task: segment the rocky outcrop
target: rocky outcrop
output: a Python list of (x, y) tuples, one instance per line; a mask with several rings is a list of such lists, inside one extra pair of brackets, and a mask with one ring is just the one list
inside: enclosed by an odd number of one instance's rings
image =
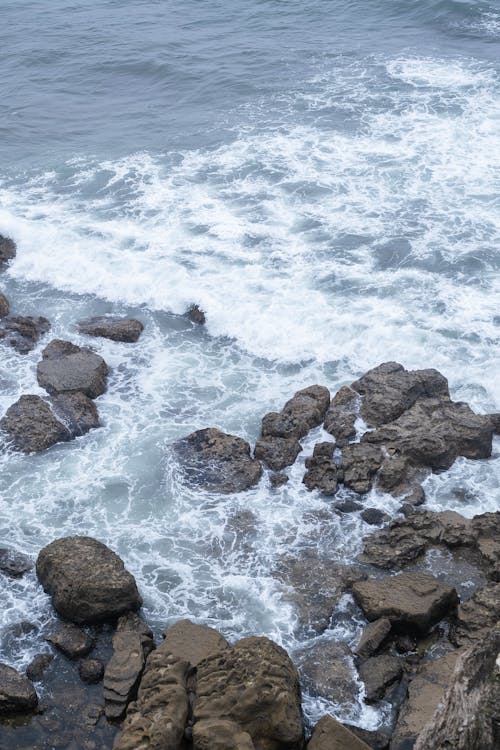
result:
[(13, 240), (0, 234), (0, 268), (8, 261), (13, 259), (16, 255), (16, 245)]
[(361, 658), (366, 658), (374, 654), (385, 639), (391, 630), (391, 621), (387, 618), (381, 618), (371, 622), (364, 628), (355, 650), (356, 654)]
[(0, 572), (15, 578), (20, 577), (32, 569), (34, 565), (32, 560), (28, 556), (9, 548), (0, 548)]
[(247, 442), (238, 437), (224, 433), (214, 427), (197, 431), (174, 443), (172, 447), (173, 453), (180, 463), (185, 477), (192, 483), (209, 491), (228, 494), (242, 491), (250, 488), (258, 482), (262, 474), (262, 468), (258, 460), (252, 458), (250, 454), (250, 447)]
[(90, 537), (74, 536), (56, 540), (41, 550), (36, 563), (36, 573), (45, 591), (51, 595), (53, 605), (60, 615), (68, 620), (78, 624), (84, 624), (110, 620), (129, 610), (136, 610), (141, 606), (142, 600), (137, 588), (134, 577), (126, 570), (120, 558), (104, 544)]
[(492, 631), (484, 640), (459, 655), (450, 681), (438, 707), (418, 736), (414, 750), (490, 750), (498, 749), (500, 740), (500, 664), (499, 660), (500, 644), (500, 630)]
[(41, 337), (50, 330), (51, 324), (45, 317), (19, 316), (4, 317), (0, 321), (0, 342), (8, 345), (21, 354), (25, 354), (31, 351), (36, 345)]
[(370, 750), (369, 746), (351, 732), (344, 726), (331, 716), (327, 714), (316, 724), (311, 738), (307, 746), (307, 750)]
[(350, 388), (343, 386), (333, 398), (326, 413), (324, 423), (324, 429), (335, 437), (335, 442), (337, 447), (341, 447), (356, 437), (355, 423), (359, 413), (360, 399), (358, 394)]
[(81, 658), (87, 655), (94, 647), (94, 640), (83, 630), (74, 624), (66, 623), (61, 626), (47, 637), (47, 641), (53, 645), (66, 656), (71, 659)]
[[(106, 389), (106, 380), (108, 372), (108, 368), (104, 360), (98, 355), (89, 350), (83, 349), (74, 350), (75, 345), (57, 340), (51, 343), (44, 351), (42, 360), (37, 367), (37, 378), (39, 385), (53, 395), (80, 392), (93, 399), (104, 393)], [(71, 353), (63, 354), (64, 348), (62, 344), (66, 345), (66, 351)]]
[(456, 608), (458, 597), (455, 589), (442, 584), (433, 576), (423, 573), (404, 573), (380, 579), (371, 579), (354, 583), (353, 594), (369, 621), (384, 617), (390, 620), (392, 628), (401, 630), (412, 629), (424, 633), (434, 624)]
[(8, 437), (16, 450), (27, 453), (44, 451), (56, 443), (69, 440), (71, 436), (69, 430), (56, 417), (51, 410), (47, 402), (35, 395), (24, 395), (7, 410), (5, 415), (0, 421), (0, 428)]
[(38, 696), (32, 684), (28, 678), (19, 674), (16, 670), (5, 664), (0, 664), (0, 716), (30, 712), (35, 709), (38, 704)]
[(366, 701), (371, 702), (379, 700), (383, 697), (387, 688), (401, 678), (403, 670), (401, 661), (396, 657), (389, 654), (382, 654), (384, 655), (370, 657), (359, 666), (359, 674), (365, 686), (366, 694)]
[(450, 637), (453, 643), (458, 646), (468, 646), (476, 642), (484, 640), (492, 629), (500, 629), (500, 583), (491, 583), (478, 590), (469, 600), (460, 604), (450, 632)]
[(144, 328), (143, 324), (139, 320), (122, 318), (114, 316), (103, 316), (92, 318), (78, 322), (77, 327), (80, 333), (96, 337), (103, 337), (117, 342), (134, 343), (138, 340)]
[(334, 495), (337, 490), (337, 466), (333, 460), (334, 444), (330, 442), (324, 442), (315, 444), (312, 457), (306, 459), (305, 463), (307, 471), (303, 478), (303, 482), (309, 490), (319, 489), (324, 495)]
[(9, 302), (8, 300), (3, 293), (0, 293), (0, 318), (4, 318), (8, 316), (10, 308)]

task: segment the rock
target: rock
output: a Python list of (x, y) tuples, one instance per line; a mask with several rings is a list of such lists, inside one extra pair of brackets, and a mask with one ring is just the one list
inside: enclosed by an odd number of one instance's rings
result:
[(424, 573), (402, 573), (379, 580), (371, 579), (353, 584), (353, 596), (370, 621), (386, 616), (391, 622), (392, 627), (399, 630), (412, 629), (425, 633), (432, 625), (454, 610), (458, 602), (458, 597), (455, 588), (445, 586), (432, 576)]
[(380, 656), (376, 656), (369, 658), (361, 664), (358, 671), (361, 678), (365, 685), (366, 693), (366, 701), (370, 702), (378, 700), (383, 697), (388, 686), (400, 679), (402, 675), (402, 666), (400, 661), (397, 657), (386, 654)]
[(154, 638), (152, 630), (142, 618), (135, 612), (128, 612), (117, 619), (117, 632), (132, 631), (138, 633), (140, 637), (142, 649), (146, 658), (155, 647)]
[(190, 662), (192, 667), (196, 667), (202, 660), (219, 651), (229, 648), (229, 644), (219, 632), (205, 625), (198, 625), (187, 619), (176, 622), (173, 626), (164, 631), (164, 644), (174, 656)]
[(348, 711), (359, 696), (360, 689), (353, 663), (352, 654), (346, 645), (321, 639), (309, 646), (294, 652), (294, 662), (299, 670), (302, 684), (311, 695), (320, 697), (339, 706), (344, 710)]
[(16, 245), (13, 240), (0, 234), (0, 268), (8, 261), (12, 259), (16, 256)]
[(9, 302), (3, 293), (0, 293), (0, 318), (4, 318), (8, 316), (10, 308)]
[(327, 388), (318, 385), (314, 385), (297, 392), (285, 405), (280, 413), (270, 413), (264, 416), (262, 423), (262, 437), (300, 438), (305, 436), (312, 428), (320, 425), (323, 421), (330, 402), (330, 394)]
[(487, 415), (487, 417), (491, 423), (494, 434), (499, 435), (500, 435), (500, 412), (496, 413), (492, 413)]
[(16, 578), (20, 577), (31, 570), (34, 566), (33, 562), (28, 556), (8, 548), (0, 548), (0, 571), (3, 573)]
[(30, 712), (34, 710), (38, 703), (38, 698), (35, 690), (32, 684), (28, 678), (19, 674), (16, 670), (5, 664), (0, 664), (0, 716)]
[(202, 722), (218, 720), (230, 721), (237, 725), (240, 731), (249, 734), (256, 749), (277, 750), (303, 750), (303, 731), (301, 711), (301, 696), (297, 671), (285, 651), (267, 638), (252, 637), (240, 640), (234, 646), (213, 654), (198, 664), (196, 698), (193, 709), (194, 737), (207, 725)]
[(133, 631), (116, 632), (113, 638), (113, 654), (105, 669), (104, 678), (104, 689), (105, 711), (107, 718), (113, 720), (118, 720), (122, 718), (129, 703), (136, 698), (139, 685), (145, 664), (145, 657), (140, 634)]
[(500, 695), (500, 667), (498, 656), (500, 649), (500, 630), (492, 631), (483, 641), (459, 655), (447, 689), (433, 715), (419, 734), (415, 746), (415, 750), (446, 750), (451, 747), (455, 750), (496, 750), (499, 741)]
[(425, 663), (420, 667), (416, 676), (410, 681), (408, 689), (408, 698), (401, 711), (391, 741), (391, 750), (406, 750), (413, 747), (416, 739), (437, 708), (452, 677), (457, 657), (459, 652), (455, 651), (437, 660)]
[(367, 730), (348, 724), (344, 724), (345, 729), (346, 728), (367, 745), (372, 750), (389, 750), (390, 738), (382, 731), (377, 730), (373, 731)]
[(353, 500), (346, 500), (336, 504), (336, 508), (339, 512), (344, 513), (349, 513), (356, 512), (363, 509), (363, 505)]
[(71, 438), (83, 435), (91, 430), (100, 426), (99, 414), (96, 406), (92, 400), (82, 392), (77, 392), (73, 393), (62, 393), (52, 399), (52, 406), (56, 415), (59, 417), (66, 427), (69, 433)]
[(282, 486), (288, 483), (289, 478), (286, 474), (282, 473), (274, 473), (269, 475), (269, 480), (272, 487), (275, 488)]
[(307, 746), (307, 750), (370, 750), (369, 746), (351, 732), (344, 726), (327, 713), (316, 725), (311, 738)]
[(42, 549), (36, 563), (36, 573), (45, 591), (52, 596), (52, 604), (62, 617), (79, 624), (86, 624), (109, 620), (129, 610), (136, 610), (141, 606), (142, 600), (136, 586), (134, 577), (126, 570), (120, 558), (104, 544), (90, 537), (75, 536), (58, 539)]
[(193, 750), (255, 750), (255, 746), (249, 733), (241, 730), (235, 722), (222, 719), (207, 719), (195, 724), (193, 731)]
[(364, 628), (357, 646), (355, 650), (356, 654), (361, 658), (366, 658), (375, 653), (391, 630), (391, 623), (389, 619), (385, 618), (381, 618), (371, 622)]
[(355, 423), (359, 413), (360, 399), (358, 394), (349, 387), (342, 387), (333, 398), (325, 416), (324, 429), (335, 437), (336, 444), (339, 448), (346, 444), (356, 436)]
[(496, 581), (500, 581), (500, 511), (492, 513), (485, 513), (474, 517), (471, 522), (472, 532), (475, 538), (477, 548), (487, 568), (487, 573), (489, 577)]
[(379, 509), (375, 508), (367, 508), (362, 511), (361, 516), (365, 523), (372, 525), (380, 525), (389, 521), (391, 517)]
[(382, 449), (378, 446), (362, 443), (347, 444), (342, 448), (342, 464), (344, 475), (344, 484), (351, 489), (361, 494), (367, 493), (371, 489), (375, 475), (382, 464), (384, 457)]
[(256, 443), (254, 453), (255, 458), (263, 461), (272, 470), (276, 472), (280, 471), (288, 466), (293, 464), (297, 456), (302, 450), (301, 444), (294, 438), (274, 437), (259, 439)]
[(315, 444), (312, 457), (306, 459), (306, 463), (307, 471), (303, 478), (303, 482), (309, 490), (317, 489), (326, 495), (334, 495), (337, 489), (337, 467), (333, 459), (334, 444), (329, 442)]
[(83, 659), (79, 664), (79, 676), (82, 681), (87, 684), (94, 684), (98, 683), (103, 679), (104, 671), (105, 671), (103, 663), (99, 660), (95, 659)]
[(450, 638), (456, 646), (468, 646), (476, 642), (484, 640), (492, 628), (500, 627), (500, 583), (491, 583), (478, 590), (469, 600), (460, 604), (457, 611), (456, 618), (452, 625)]
[(61, 359), (69, 355), (78, 353), (82, 351), (80, 347), (68, 341), (57, 339), (52, 339), (45, 347), (42, 351), (42, 359), (53, 360)]
[(202, 325), (206, 322), (206, 316), (204, 310), (200, 309), (198, 305), (192, 305), (186, 313), (187, 318), (192, 322), (197, 324)]
[(114, 316), (102, 316), (92, 318), (78, 322), (77, 326), (80, 333), (96, 337), (103, 337), (115, 341), (129, 343), (135, 343), (139, 338), (144, 328), (143, 324), (139, 320), (122, 318)]
[(413, 504), (417, 505), (424, 501), (419, 499), (423, 493), (423, 489), (417, 480), (422, 479), (423, 472), (422, 468), (418, 469), (412, 465), (408, 457), (399, 454), (398, 450), (391, 448), (385, 452), (386, 454), (376, 476), (376, 487), (380, 492), (389, 493), (395, 496), (403, 496), (408, 503), (407, 498), (413, 498)]
[(25, 453), (38, 452), (45, 450), (57, 443), (69, 440), (70, 434), (66, 427), (57, 419), (46, 402), (38, 396), (32, 395), (24, 395), (7, 410), (5, 415), (0, 421), (0, 429), (8, 435), (15, 449)]
[(45, 317), (19, 316), (3, 317), (0, 322), (0, 341), (10, 346), (21, 354), (25, 354), (31, 351), (36, 345), (41, 337), (50, 330), (50, 323)]
[(68, 393), (81, 392), (90, 398), (95, 398), (104, 393), (106, 389), (106, 380), (108, 372), (108, 368), (104, 360), (98, 355), (88, 350), (82, 349), (76, 352), (55, 358), (53, 352), (58, 348), (54, 346), (50, 350), (50, 359), (47, 355), (37, 366), (37, 378), (39, 385), (53, 395), (58, 395), (62, 393)]
[(250, 447), (247, 442), (238, 437), (226, 434), (215, 428), (210, 428), (197, 431), (178, 441), (173, 444), (173, 450), (175, 455), (181, 463), (185, 476), (190, 482), (203, 488), (208, 491), (228, 494), (246, 490), (258, 483), (262, 473), (262, 468), (258, 460), (251, 458)]
[(78, 626), (71, 624), (63, 624), (55, 632), (50, 634), (46, 640), (52, 644), (66, 656), (71, 659), (81, 658), (87, 655), (94, 648), (94, 640)]
[(419, 398), (442, 397), (449, 397), (449, 393), (447, 380), (438, 371), (433, 369), (406, 371), (401, 364), (393, 362), (388, 362), (380, 365), (367, 372), (362, 378), (352, 383), (351, 388), (362, 396), (361, 414), (369, 426), (379, 426), (393, 421), (410, 408)]
[(44, 653), (42, 654), (37, 654), (31, 661), (26, 670), (26, 675), (28, 679), (34, 682), (41, 681), (46, 670), (54, 658), (53, 654)]

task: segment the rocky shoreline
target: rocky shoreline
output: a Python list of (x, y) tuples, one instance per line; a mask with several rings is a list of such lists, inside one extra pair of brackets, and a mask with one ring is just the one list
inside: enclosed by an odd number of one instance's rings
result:
[[(38, 553), (35, 572), (61, 622), (46, 638), (51, 650), (38, 654), (24, 674), (0, 663), (0, 749), (60, 747), (125, 750), (233, 750), (361, 750), (365, 748), (494, 750), (499, 741), (500, 674), (496, 658), (500, 648), (500, 511), (467, 519), (457, 513), (427, 511), (422, 481), (431, 472), (448, 470), (459, 456), (481, 460), (491, 457), (493, 435), (500, 431), (500, 414), (476, 415), (466, 403), (452, 401), (445, 376), (433, 369), (407, 371), (399, 363), (381, 364), (332, 396), (326, 386), (314, 384), (297, 392), (279, 411), (266, 414), (254, 450), (244, 439), (207, 426), (170, 445), (170, 456), (183, 482), (209, 493), (232, 494), (268, 481), (270, 495), (292, 480), (289, 470), (302, 450), (301, 440), (320, 425), (332, 439), (319, 441), (306, 461), (303, 485), (329, 498), (336, 513), (360, 512), (366, 523), (379, 527), (364, 539), (364, 548), (354, 565), (342, 565), (323, 556), (283, 557), (274, 575), (297, 613), (298, 626), (319, 636), (326, 631), (343, 595), (349, 594), (367, 624), (354, 648), (317, 638), (311, 646), (290, 655), (278, 644), (257, 634), (230, 644), (222, 634), (202, 624), (183, 619), (165, 629), (160, 644), (141, 615), (142, 598), (135, 581), (115, 552), (98, 540), (83, 536), (56, 539)], [(100, 426), (94, 399), (106, 391), (109, 367), (93, 350), (54, 338), (44, 346), (36, 377), (47, 398), (25, 393), (0, 420), (6, 451), (41, 452)], [(351, 702), (361, 683), (366, 705), (390, 704), (392, 721), (386, 731), (371, 732), (343, 724), (326, 714), (313, 729), (304, 724), (301, 701), (302, 688), (339, 704)], [(51, 324), (44, 318), (11, 317), (9, 301), (0, 293), (0, 345), (11, 346), (22, 356), (48, 334)], [(104, 337), (129, 345), (136, 342), (144, 329), (140, 321), (103, 316), (76, 323), (80, 334)], [(34, 562), (11, 549), (0, 550), (0, 575), (26, 576)], [(398, 516), (367, 506), (365, 498), (372, 489), (399, 499)], [(447, 556), (452, 573), (431, 575), (425, 564), (427, 555), (435, 551)], [(0, 265), (15, 257), (15, 243), (0, 235)], [(465, 595), (459, 584), (463, 565), (474, 572), (475, 587)], [(187, 312), (194, 323), (204, 323), (204, 313), (194, 306)], [(356, 500), (335, 499), (341, 486), (355, 493)]]

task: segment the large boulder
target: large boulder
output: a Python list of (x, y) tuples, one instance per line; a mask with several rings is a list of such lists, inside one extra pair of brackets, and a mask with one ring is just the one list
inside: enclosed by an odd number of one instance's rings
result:
[(434, 577), (425, 573), (403, 573), (380, 579), (371, 579), (353, 584), (353, 595), (369, 621), (385, 617), (390, 620), (392, 628), (402, 630), (415, 630), (425, 633), (430, 627), (456, 608), (458, 597), (455, 588), (443, 585)]
[(51, 410), (47, 402), (35, 395), (22, 395), (19, 400), (9, 407), (5, 415), (0, 421), (0, 428), (10, 439), (14, 448), (19, 451), (27, 453), (44, 451), (58, 442), (70, 440), (71, 435), (66, 426), (59, 421)]
[(369, 746), (357, 737), (338, 721), (327, 713), (316, 725), (311, 738), (307, 746), (307, 750), (370, 750)]
[(13, 668), (5, 664), (0, 664), (0, 716), (30, 712), (34, 710), (38, 703), (38, 699), (37, 694), (32, 684), (28, 678), (21, 675)]
[(15, 242), (11, 239), (0, 234), (0, 269), (3, 264), (12, 259), (16, 256), (16, 246)]
[(259, 461), (251, 457), (249, 444), (241, 438), (227, 434), (215, 428), (207, 428), (195, 432), (182, 439), (175, 442), (172, 447), (174, 454), (181, 464), (185, 477), (192, 483), (209, 491), (229, 494), (249, 489), (258, 482), (262, 474), (262, 468)]
[(45, 350), (44, 357), (37, 367), (37, 378), (39, 385), (53, 395), (80, 392), (93, 399), (104, 393), (106, 389), (106, 380), (108, 372), (108, 368), (102, 357), (86, 349), (80, 349), (62, 356), (55, 357), (55, 351), (62, 349), (59, 341), (57, 348), (52, 341), (48, 347), (49, 353)]
[(36, 345), (41, 337), (50, 330), (51, 324), (45, 317), (19, 316), (11, 316), (0, 319), (0, 341), (10, 346), (21, 354), (25, 354), (31, 351)]
[(108, 338), (114, 341), (130, 343), (134, 343), (139, 339), (144, 327), (140, 321), (133, 319), (122, 318), (114, 316), (102, 316), (92, 318), (78, 322), (77, 326), (80, 333), (92, 336)]
[(58, 539), (41, 550), (36, 563), (36, 573), (45, 591), (52, 596), (52, 603), (61, 616), (78, 624), (93, 623), (113, 619), (125, 612), (138, 609), (142, 603), (134, 578), (125, 568), (121, 559), (104, 544), (90, 537), (82, 536), (76, 536)]

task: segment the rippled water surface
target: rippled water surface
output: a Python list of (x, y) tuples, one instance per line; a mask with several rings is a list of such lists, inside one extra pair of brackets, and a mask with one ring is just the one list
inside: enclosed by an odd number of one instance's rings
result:
[[(157, 629), (185, 615), (220, 628), (228, 638), (265, 633), (293, 651), (304, 640), (275, 573), (280, 556), (314, 550), (335, 560), (353, 560), (368, 529), (357, 515), (337, 517), (328, 500), (302, 487), (303, 461), (320, 433), (311, 434), (285, 488), (272, 492), (266, 476), (255, 490), (231, 497), (210, 496), (182, 485), (169, 456), (168, 443), (195, 429), (212, 425), (254, 441), (264, 412), (278, 409), (296, 390), (318, 381), (334, 391), (381, 361), (396, 360), (411, 368), (436, 366), (449, 380), (453, 396), (481, 412), (500, 409), (499, 342), (500, 7), (497, 2), (455, 0), (315, 1), (114, 0), (74, 3), (63, 0), (0, 0), (0, 232), (16, 239), (19, 254), (0, 280), (16, 314), (45, 314), (53, 323), (52, 335), (88, 344), (73, 328), (78, 318), (109, 312), (136, 315), (146, 330), (136, 346), (95, 340), (95, 346), (112, 368), (108, 392), (97, 400), (103, 428), (38, 456), (0, 455), (0, 542), (35, 556), (45, 543), (62, 534), (87, 533), (116, 548), (140, 583), (147, 618)], [(39, 647), (54, 614), (31, 574), (17, 583), (1, 578), (3, 638), (2, 659), (22, 667)], [(499, 507), (499, 462), (460, 460), (450, 471), (427, 480), (428, 505), (470, 515)], [(22, 393), (40, 393), (34, 371), (46, 338), (33, 353), (23, 357), (3, 348), (0, 353), (1, 413)], [(312, 720), (326, 708), (371, 728), (383, 720), (383, 711), (353, 706), (350, 715), (306, 694), (306, 713)], [(349, 616), (333, 622), (326, 636), (351, 642), (360, 624)], [(41, 627), (17, 648), (7, 636), (11, 624), (28, 619)], [(207, 311), (207, 327), (198, 328), (179, 316), (193, 302)], [(397, 502), (375, 495), (366, 502), (396, 511)]]

